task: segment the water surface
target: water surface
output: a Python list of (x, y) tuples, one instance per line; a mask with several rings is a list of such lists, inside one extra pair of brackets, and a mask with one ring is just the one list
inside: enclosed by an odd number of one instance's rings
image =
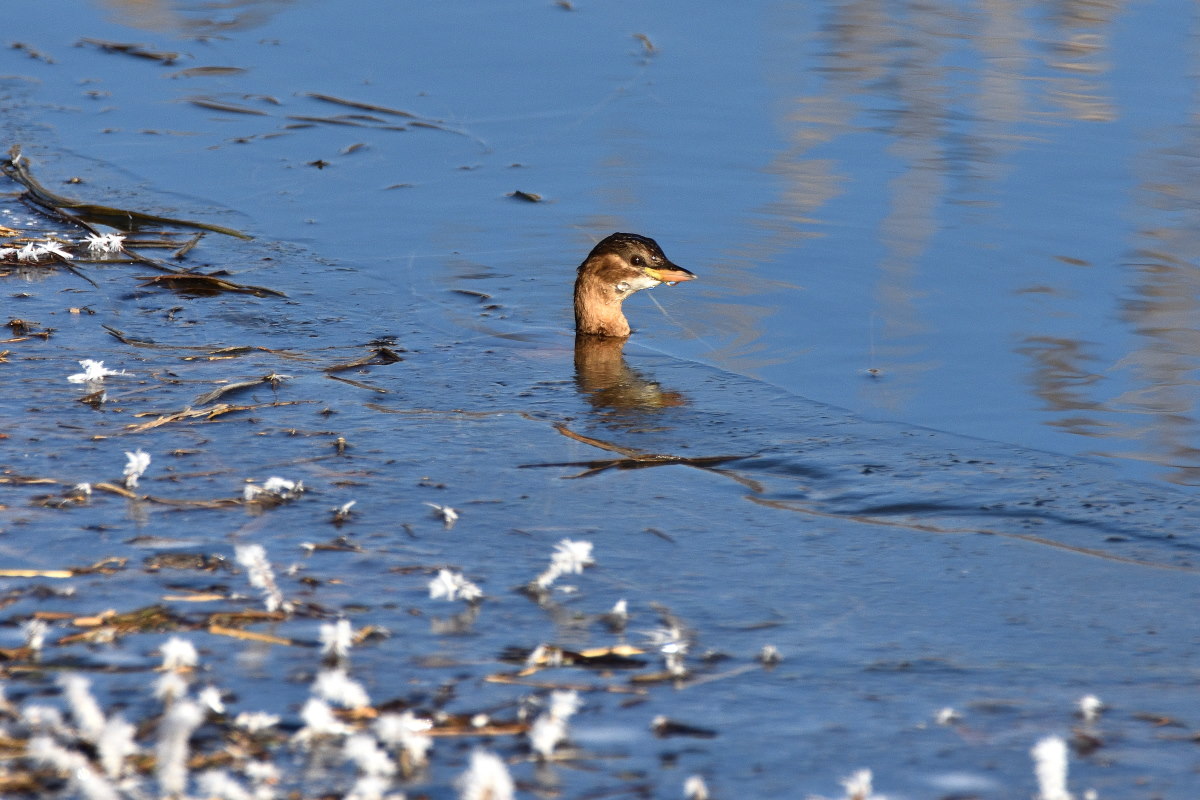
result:
[[(118, 479), (125, 449), (144, 448), (155, 459), (141, 489), (157, 499), (237, 498), (246, 479), (303, 478), (308, 494), (262, 514), (96, 497), (84, 507), (43, 508), (38, 484), (6, 490), (2, 542), (12, 566), (52, 569), (123, 556), (125, 570), (53, 583), (7, 578), (13, 624), (42, 609), (82, 615), (144, 606), (204, 588), (228, 598), (210, 607), (167, 601), (184, 616), (256, 603), (242, 573), (152, 570), (142, 559), (180, 550), (231, 556), (235, 544), (263, 543), (302, 612), (270, 631), (312, 643), (320, 622), (341, 613), (391, 634), (354, 652), (351, 670), (378, 703), (398, 698), (422, 711), (509, 713), (537, 688), (488, 684), (506, 647), (594, 647), (614, 640), (594, 618), (625, 597), (634, 614), (628, 639), (642, 644), (666, 607), (691, 630), (693, 682), (650, 686), (643, 696), (591, 691), (571, 730), (580, 758), (538, 771), (518, 736), (484, 742), (509, 759), (525, 790), (676, 796), (687, 774), (704, 774), (716, 796), (834, 796), (839, 778), (868, 765), (888, 797), (1033, 795), (1028, 748), (1044, 734), (1071, 735), (1074, 702), (1092, 692), (1111, 705), (1093, 734), (1104, 746), (1073, 759), (1072, 788), (1106, 796), (1194, 797), (1195, 625), (1183, 610), (1195, 601), (1195, 276), (1190, 195), (1192, 9), (1178, 2), (1119, 5), (760, 3), (733, 16), (720, 6), (457, 3), (399, 9), (392, 3), (71, 4), (59, 15), (22, 0), (12, 10), (23, 46), (0, 54), (4, 130), (47, 185), (77, 197), (246, 229), (253, 242), (208, 235), (183, 263), (288, 295), (194, 297), (137, 285), (145, 267), (79, 265), (96, 286), (63, 269), (10, 270), (4, 311), (55, 331), (8, 345), (0, 444), (6, 474), (88, 482)], [(574, 267), (595, 240), (616, 229), (650, 234), (702, 280), (636, 297), (628, 309), (637, 331), (624, 353), (574, 353), (568, 298)], [(258, 646), (195, 632), (208, 680), (237, 692), (237, 709), (270, 709), (293, 725), (319, 658), (312, 648)], [(158, 710), (143, 688), (163, 635), (145, 632), (110, 645), (49, 647), (45, 657), (86, 671), (137, 720)], [(236, 398), (261, 407), (218, 422), (183, 422), (135, 433), (128, 427), (189, 406), (218, 383), (274, 373), (290, 377)], [(512, 590), (536, 576), (561, 538), (592, 540), (598, 563), (542, 606)], [(426, 593), (431, 573), (450, 564), (480, 583), (488, 596), (474, 620)], [(471, 740), (439, 740), (429, 772), (397, 789), (449, 798)], [(133, 373), (95, 410), (65, 378), (88, 356)], [(716, 739), (656, 739), (649, 724), (659, 714), (719, 732)], [(1, 224), (32, 233), (63, 229), (6, 197)], [(45, 673), (11, 672), (9, 696), (57, 695)], [(539, 673), (548, 683), (628, 686), (625, 674)], [(84, 37), (179, 53), (172, 63), (104, 50)], [(384, 345), (404, 361), (327, 373)], [(675, 457), (649, 467), (563, 432), (627, 451)], [(426, 502), (454, 506), (462, 519), (447, 531)], [(406, 116), (330, 103), (314, 93), (405, 111)], [(768, 643), (786, 660), (766, 671), (753, 658)], [(334, 528), (329, 508), (356, 500), (350, 523)], [(232, 360), (203, 355), (233, 345), (263, 348)], [(303, 756), (280, 747), (275, 757), (301, 774)], [(964, 714), (956, 726), (933, 723), (947, 705)], [(342, 535), (357, 549), (306, 550)], [(346, 774), (311, 783), (346, 792)]]

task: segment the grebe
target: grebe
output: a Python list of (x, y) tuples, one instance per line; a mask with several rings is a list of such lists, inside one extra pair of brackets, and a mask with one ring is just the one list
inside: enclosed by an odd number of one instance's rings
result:
[(626, 338), (632, 331), (622, 311), (622, 304), (625, 299), (638, 291), (665, 283), (688, 281), (697, 278), (693, 273), (672, 263), (653, 239), (630, 233), (613, 233), (598, 243), (579, 267), (574, 290), (574, 307), (577, 334), (597, 337)]

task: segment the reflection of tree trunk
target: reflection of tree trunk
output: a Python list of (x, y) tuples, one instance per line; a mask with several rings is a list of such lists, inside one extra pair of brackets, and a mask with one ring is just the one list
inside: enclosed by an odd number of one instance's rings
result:
[(1090, 343), (1064, 337), (1028, 336), (1015, 351), (1029, 358), (1029, 380), (1033, 393), (1043, 401), (1045, 410), (1064, 414), (1048, 424), (1074, 434), (1086, 436), (1111, 436), (1112, 428), (1095, 415), (1105, 410), (1104, 404), (1088, 398), (1088, 392), (1104, 380), (1102, 373), (1088, 369), (1088, 362), (1096, 362), (1097, 358), (1089, 353)]
[(659, 385), (628, 366), (623, 356), (624, 339), (589, 336), (577, 336), (575, 346), (575, 368), (577, 388), (595, 409), (626, 410), (651, 410), (686, 405), (686, 398), (678, 392), (664, 391)]

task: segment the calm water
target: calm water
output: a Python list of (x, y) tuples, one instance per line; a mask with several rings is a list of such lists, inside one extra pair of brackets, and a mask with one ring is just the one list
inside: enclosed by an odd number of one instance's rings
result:
[[(14, 271), (3, 279), (3, 312), (56, 329), (49, 339), (3, 344), (0, 467), (67, 482), (116, 479), (125, 451), (141, 446), (156, 459), (142, 487), (157, 498), (237, 497), (246, 478), (303, 477), (308, 495), (260, 516), (101, 498), (67, 511), (32, 505), (45, 486), (5, 487), (0, 514), (4, 561), (44, 569), (129, 557), (125, 573), (45, 584), (6, 578), (13, 624), (42, 609), (82, 615), (145, 606), (183, 589), (245, 595), (183, 615), (252, 604), (242, 574), (147, 571), (143, 558), (179, 550), (232, 555), (233, 544), (262, 542), (306, 611), (271, 631), (312, 642), (320, 620), (345, 612), (357, 626), (384, 625), (392, 636), (355, 652), (352, 669), (378, 702), (401, 696), (419, 709), (508, 709), (535, 689), (483, 683), (507, 646), (599, 646), (613, 637), (587, 618), (627, 598), (635, 643), (665, 605), (691, 629), (697, 682), (636, 697), (591, 691), (571, 730), (581, 761), (534, 771), (517, 740), (491, 740), (529, 791), (675, 797), (688, 774), (704, 774), (716, 797), (836, 796), (838, 778), (869, 765), (887, 797), (1015, 797), (1036, 793), (1027, 750), (1043, 734), (1071, 735), (1073, 702), (1092, 691), (1109, 703), (1096, 752), (1072, 762), (1072, 790), (1108, 797), (1195, 797), (1196, 643), (1197, 333), (1193, 179), (1195, 11), (1185, 3), (758, 3), (734, 13), (717, 4), (536, 4), (252, 3), (43, 3), (10, 0), (0, 71), (3, 130), (50, 188), (93, 201), (240, 227), (254, 242), (207, 236), (185, 264), (286, 292), (286, 299), (231, 295), (200, 299), (137, 286), (144, 267), (81, 265), (96, 287), (63, 270)], [(568, 296), (575, 266), (597, 238), (617, 229), (649, 234), (702, 280), (637, 296), (626, 308), (637, 331), (625, 354), (573, 354)], [(294, 723), (318, 659), (311, 649), (255, 646), (199, 632), (206, 679), (238, 693), (238, 709), (267, 708)], [(139, 718), (157, 709), (142, 688), (162, 636), (140, 633), (108, 646), (51, 648)], [(237, 402), (303, 401), (218, 424), (180, 423), (133, 435), (126, 426), (187, 407), (218, 382), (274, 373), (292, 376), (280, 387), (237, 396)], [(510, 591), (537, 575), (562, 537), (594, 541), (597, 563), (548, 609)], [(616, 457), (556, 431), (555, 424), (624, 449), (735, 461), (605, 471), (570, 481), (587, 466), (530, 466)], [(456, 607), (427, 598), (428, 571), (451, 563), (482, 584), (488, 597), (477, 620), (451, 624)], [(134, 373), (95, 411), (64, 378), (87, 356)], [(468, 744), (439, 739), (429, 774), (399, 790), (450, 798)], [(648, 723), (658, 713), (720, 732), (715, 739), (655, 739)], [(391, 345), (405, 361), (333, 374), (323, 369), (367, 355), (372, 342)], [(60, 229), (8, 197), (0, 224), (32, 232)], [(10, 696), (53, 694), (48, 676), (10, 674)], [(103, 49), (84, 37), (178, 53), (172, 63)], [(196, 350), (236, 345), (270, 348), (235, 360), (190, 360)], [(449, 503), (463, 514), (450, 531), (430, 515), (425, 502)], [(769, 642), (786, 658), (770, 672), (754, 667), (753, 654)], [(622, 680), (566, 670), (539, 675), (562, 684)], [(357, 516), (335, 529), (328, 508), (354, 499)], [(302, 549), (346, 534), (360, 552)], [(403, 110), (414, 117), (334, 104), (314, 94)], [(955, 727), (932, 722), (947, 705), (964, 713)], [(102, 324), (156, 347), (120, 343)]]
[[(319, 4), (235, 4), (221, 11), (113, 3), (79, 11), (69, 35), (34, 6), (22, 14), (21, 36), (61, 63), (29, 63), (13, 52), (14, 91), (42, 104), (36, 121), (55, 130), (58, 148), (118, 169), (149, 186), (228, 207), (261, 236), (304, 242), (363, 271), (351, 283), (384, 280), (391, 302), (402, 302), (409, 256), (431, 280), (447, 281), (447, 262), (480, 263), (536, 282), (522, 287), (520, 308), (535, 322), (567, 328), (562, 277), (595, 237), (616, 227), (656, 235), (675, 258), (704, 272), (704, 283), (666, 297), (675, 325), (641, 312), (642, 338), (669, 352), (758, 376), (804, 396), (860, 412), (1058, 452), (1106, 454), (1126, 475), (1194, 484), (1194, 283), (1187, 180), (1192, 143), (1191, 8), (1181, 3), (1028, 5), (761, 4), (731, 20), (725, 10), (609, 4), (602, 8), (436, 6), (397, 13), (389, 3), (356, 3), (335, 15)], [(310, 91), (407, 109), (467, 135), (325, 126), (289, 131), (289, 116), (347, 112), (303, 96)], [(80, 36), (139, 41), (182, 54), (168, 66), (71, 47)], [(187, 105), (195, 97), (243, 103), (267, 115), (224, 114)], [(201, 66), (239, 66), (242, 75), (188, 77), (180, 71)], [(530, 207), (503, 197), (519, 187), (549, 200)]]

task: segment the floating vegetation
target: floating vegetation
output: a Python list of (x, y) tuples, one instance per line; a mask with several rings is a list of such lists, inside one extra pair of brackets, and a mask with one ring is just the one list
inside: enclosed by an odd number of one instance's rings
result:
[(404, 360), (397, 350), (390, 346), (374, 346), (369, 353), (361, 357), (348, 362), (332, 365), (324, 368), (324, 372), (331, 373), (363, 368), (362, 367), (394, 364)]
[(223, 66), (202, 66), (187, 68), (171, 73), (168, 77), (174, 78), (185, 77), (183, 78), (239, 75), (247, 73), (247, 69), (239, 67)]
[(442, 520), (444, 528), (449, 531), (459, 519), (459, 512), (452, 507), (434, 503), (425, 503), (430, 506), (437, 517)]
[(227, 395), (249, 389), (262, 387), (266, 385), (273, 389), (277, 389), (289, 376), (272, 373), (256, 379), (229, 383), (219, 387), (196, 398), (194, 402), (195, 406), (205, 405)]
[(187, 351), (194, 354), (181, 356), (184, 361), (222, 361), (257, 354), (267, 354), (290, 360), (313, 360), (312, 358), (293, 351), (256, 346), (238, 346), (216, 347), (169, 345), (163, 344), (144, 338), (137, 338), (106, 324), (100, 326), (115, 339), (123, 344), (140, 348)]
[[(684, 465), (717, 472), (746, 485), (748, 480), (742, 476), (716, 469), (720, 465), (753, 457), (748, 455), (701, 456), (697, 457), (647, 453), (634, 449), (580, 434), (561, 423), (555, 423), (554, 428), (564, 436), (589, 445), (621, 454), (623, 458), (574, 462), (563, 462), (519, 465), (521, 468), (564, 467), (586, 466), (586, 471), (568, 477), (577, 478), (591, 477), (610, 469), (640, 469), (659, 466)], [(750, 481), (750, 488), (758, 490), (757, 485)]]
[[(418, 115), (404, 110), (392, 108), (376, 104), (350, 100), (326, 94), (306, 91), (303, 95), (325, 102), (373, 112), (388, 114), (411, 119), (421, 119)], [(427, 122), (439, 122), (436, 120), (423, 120)]]
[(343, 115), (325, 116), (303, 115), (289, 115), (287, 119), (300, 122), (357, 127), (383, 128), (393, 130), (404, 130), (405, 126), (398, 126), (390, 124), (379, 118), (365, 115)]
[[(300, 96), (364, 113), (318, 114), (293, 112), (282, 116), (280, 130), (271, 134), (256, 133), (236, 138), (234, 142), (243, 143), (280, 135), (284, 132), (320, 126), (337, 126), (401, 132), (417, 129), (437, 130), (472, 139), (486, 151), (490, 149), (484, 141), (468, 131), (453, 127), (438, 119), (426, 118), (405, 110), (313, 92), (301, 92)], [(284, 106), (283, 101), (271, 96), (240, 93), (229, 98), (210, 95), (194, 95), (182, 98), (181, 101), (202, 109), (246, 116), (275, 118), (271, 111), (243, 102), (252, 99), (276, 107)], [(340, 155), (348, 155), (365, 148), (368, 144), (360, 142), (343, 148)], [(330, 163), (319, 158), (305, 163), (320, 168), (328, 167)], [(173, 74), (182, 76), (190, 70)]]
[[(0, 160), (0, 171), (9, 178), (25, 187), (24, 198), (29, 202), (65, 220), (86, 228), (93, 224), (107, 225), (123, 231), (130, 231), (138, 227), (150, 225), (164, 225), (199, 229), (243, 239), (251, 239), (249, 235), (231, 228), (195, 221), (169, 217), (82, 201), (66, 197), (50, 191), (33, 177), (19, 145), (15, 145), (10, 148), (7, 159)], [(97, 231), (91, 230), (92, 235), (97, 235)]]
[(209, 423), (229, 414), (259, 409), (311, 403), (317, 401), (298, 400), (294, 401), (278, 401), (267, 403), (240, 405), (221, 403), (199, 409), (189, 407), (179, 411), (162, 414), (155, 412), (136, 413), (134, 417), (151, 416), (156, 418), (150, 422), (127, 425), (126, 430), (130, 433), (140, 433), (173, 423), (192, 420), (203, 420)]
[[(51, 192), (33, 177), (19, 146), (13, 146), (6, 160), (0, 160), (0, 171), (25, 188), (22, 198), (35, 208), (84, 231), (85, 235), (76, 240), (60, 237), (8, 237), (14, 241), (0, 247), (0, 265), (29, 266), (59, 266), (97, 286), (95, 281), (76, 266), (91, 263), (120, 264), (139, 264), (152, 267), (166, 274), (137, 277), (143, 287), (159, 287), (188, 296), (209, 297), (227, 293), (252, 295), (258, 297), (285, 297), (284, 293), (268, 287), (238, 283), (221, 270), (207, 273), (183, 269), (141, 253), (139, 249), (168, 248), (176, 261), (183, 259), (197, 246), (204, 232), (214, 232), (242, 239), (252, 237), (234, 229), (202, 222), (180, 219), (80, 201)], [(176, 239), (171, 231), (160, 230), (148, 236), (140, 229), (160, 226), (194, 228), (201, 231), (184, 240)], [(89, 373), (85, 372), (71, 379), (95, 384), (103, 375)], [(124, 233), (100, 232), (97, 225), (111, 226)]]
[(261, 486), (251, 483), (247, 483), (243, 492), (244, 500), (248, 503), (256, 503), (263, 506), (271, 507), (298, 498), (304, 491), (303, 481), (295, 481), (275, 476), (271, 476)]
[(226, 112), (263, 116), (269, 116), (268, 112), (252, 107), (204, 97), (192, 97), (185, 98), (186, 102), (201, 108)]
[(174, 64), (180, 57), (180, 53), (153, 49), (141, 44), (117, 42), (86, 37), (79, 40), (79, 45), (89, 45), (106, 52), (125, 54), (139, 58), (156, 61), (166, 65)]
[(19, 50), (25, 52), (27, 56), (33, 59), (42, 61), (48, 64), (52, 64), (56, 63), (53, 58), (25, 43), (21, 42), (12, 42), (10, 46), (15, 50)]
[(516, 190), (506, 195), (510, 197), (532, 203), (538, 203), (543, 201), (543, 197), (539, 194), (518, 190)]
[(163, 287), (184, 294), (196, 296), (212, 296), (223, 293), (236, 293), (249, 294), (259, 297), (287, 297), (283, 292), (265, 287), (240, 284), (218, 275), (194, 273), (175, 273), (158, 276), (139, 276), (143, 287)]
[(657, 52), (657, 48), (648, 36), (641, 33), (633, 33), (633, 38), (641, 44), (645, 55), (655, 55)]

